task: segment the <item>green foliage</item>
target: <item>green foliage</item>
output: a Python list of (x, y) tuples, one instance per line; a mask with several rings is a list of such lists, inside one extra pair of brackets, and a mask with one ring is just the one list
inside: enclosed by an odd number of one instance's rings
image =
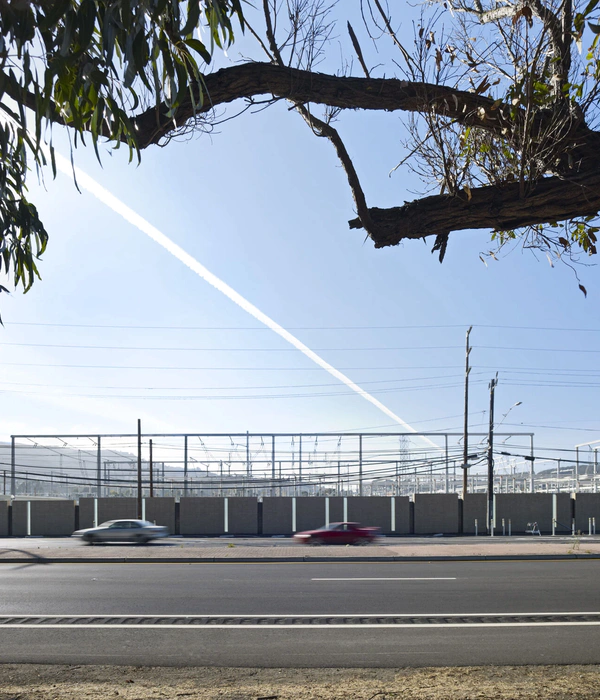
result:
[[(51, 128), (56, 122), (70, 127), (75, 145), (88, 133), (98, 156), (98, 141), (105, 138), (117, 147), (125, 143), (132, 159), (138, 152), (135, 131), (130, 116), (142, 102), (145, 107), (166, 104), (168, 116), (176, 119), (178, 109), (184, 100), (190, 100), (193, 107), (202, 104), (202, 62), (209, 63), (215, 47), (226, 48), (234, 41), (233, 20), (237, 18), (243, 30), (242, 0), (189, 0), (183, 4), (174, 0), (0, 0), (0, 273), (12, 275), (15, 286), (19, 284), (27, 291), (38, 274), (35, 261), (44, 251), (48, 237), (34, 207), (26, 200), (26, 178), (29, 160), (38, 168), (53, 160)], [(201, 25), (210, 39), (205, 43), (195, 33)]]

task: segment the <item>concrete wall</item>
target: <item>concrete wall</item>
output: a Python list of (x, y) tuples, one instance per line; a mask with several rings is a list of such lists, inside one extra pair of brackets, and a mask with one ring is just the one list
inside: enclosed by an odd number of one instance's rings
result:
[(557, 500), (557, 523), (556, 532), (562, 533), (569, 532), (571, 528), (571, 503), (570, 494), (565, 493), (557, 494), (545, 493), (535, 494), (496, 494), (496, 533), (502, 531), (502, 518), (505, 519), (506, 532), (508, 533), (508, 520), (511, 520), (512, 534), (523, 533), (528, 529), (527, 523), (537, 522), (539, 528), (542, 532), (551, 533), (552, 529), (553, 505), (553, 495)]
[(7, 537), (9, 532), (8, 523), (8, 501), (4, 500), (0, 500), (0, 537)]
[(13, 536), (27, 537), (27, 517), (28, 503), (30, 503), (31, 523), (31, 535), (44, 536), (70, 536), (75, 529), (75, 502), (70, 500), (47, 500), (23, 501), (13, 501), (12, 512), (13, 521), (12, 526)]
[(175, 499), (170, 497), (151, 497), (145, 498), (145, 519), (157, 525), (167, 526), (170, 534), (175, 534)]
[(463, 534), (467, 535), (471, 535), (475, 534), (475, 519), (477, 519), (478, 534), (487, 535), (487, 494), (483, 493), (467, 494), (463, 502)]
[(575, 520), (576, 530), (587, 533), (589, 525), (589, 518), (596, 518), (596, 532), (600, 535), (600, 493), (579, 493), (575, 495)]
[[(459, 530), (459, 503), (457, 494), (416, 494), (413, 506), (406, 497), (267, 497), (262, 500), (262, 534), (267, 535), (293, 535), (293, 504), (295, 500), (296, 531), (319, 528), (327, 522), (327, 503), (330, 523), (347, 520), (380, 527), (383, 534), (410, 534), (410, 511), (414, 507), (414, 534), (457, 534)], [(504, 517), (507, 531), (509, 519), (513, 534), (524, 533), (529, 522), (537, 522), (542, 532), (552, 532), (553, 496), (557, 505), (557, 533), (570, 533), (572, 505), (570, 494), (544, 494), (496, 494), (496, 534), (502, 533), (501, 522)], [(225, 499), (221, 497), (183, 497), (180, 504), (180, 534), (185, 535), (225, 535)], [(31, 500), (31, 535), (69, 536), (75, 528), (75, 508), (73, 500)], [(227, 535), (258, 535), (258, 507), (257, 498), (227, 498)], [(98, 502), (98, 523), (114, 519), (137, 518), (137, 502), (135, 498), (100, 498)], [(474, 534), (474, 519), (478, 518), (478, 530), (482, 535), (486, 533), (486, 494), (468, 494), (463, 504), (463, 534)], [(175, 500), (171, 498), (145, 498), (146, 519), (168, 527), (171, 533), (175, 533)], [(595, 517), (600, 534), (600, 494), (577, 494), (575, 498), (576, 528), (587, 533), (589, 517)], [(12, 506), (12, 532), (14, 536), (27, 536), (27, 501), (17, 500)], [(92, 527), (94, 518), (94, 498), (80, 498), (79, 528)], [(8, 536), (8, 502), (3, 499), (0, 503), (0, 537)], [(392, 503), (395, 507), (395, 530), (392, 531)]]
[(219, 535), (224, 534), (224, 499), (220, 497), (182, 497), (180, 500), (180, 535)]
[[(298, 497), (296, 500), (296, 531), (313, 530), (326, 525), (326, 510), (325, 505), (326, 501), (326, 497)], [(337, 522), (338, 518), (332, 517), (331, 508), (331, 501), (334, 499), (329, 499), (329, 522)], [(263, 521), (263, 531), (264, 529), (264, 519)], [(341, 516), (338, 521), (341, 521)]]
[(457, 534), (459, 530), (459, 507), (457, 494), (416, 494), (414, 498), (414, 534)]
[(228, 498), (228, 533), (232, 535), (256, 535), (258, 532), (258, 505), (257, 498), (251, 497), (236, 497), (234, 498)]
[[(344, 497), (303, 497), (263, 497), (263, 527), (262, 532), (266, 535), (285, 534), (289, 535), (294, 532), (317, 529), (327, 523), (344, 521)], [(293, 531), (293, 505), (294, 501), (296, 510), (296, 527)]]
[(292, 534), (292, 497), (263, 497), (263, 524), (262, 531), (264, 535), (288, 535)]
[[(98, 525), (105, 521), (119, 519), (137, 519), (137, 499), (132, 497), (105, 497), (98, 499)], [(93, 527), (94, 523), (94, 498), (87, 497), (79, 499), (79, 525), (80, 529)]]
[[(373, 526), (381, 528), (382, 534), (410, 534), (410, 506), (408, 497), (364, 497), (348, 497), (347, 502), (347, 521), (357, 522), (365, 526)], [(392, 532), (392, 507), (395, 512), (395, 527)]]

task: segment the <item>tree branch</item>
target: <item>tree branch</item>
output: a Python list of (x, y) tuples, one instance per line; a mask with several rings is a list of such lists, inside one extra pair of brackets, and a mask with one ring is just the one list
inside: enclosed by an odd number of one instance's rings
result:
[[(501, 187), (487, 186), (472, 190), (468, 196), (435, 195), (408, 203), (403, 206), (385, 209), (373, 208), (369, 210), (377, 235), (373, 240), (376, 248), (397, 245), (403, 240), (423, 238), (430, 236), (443, 237), (454, 231), (470, 229), (510, 230), (538, 224), (551, 224), (555, 222), (595, 214), (600, 210), (600, 169), (568, 180), (553, 177), (537, 181), (535, 188), (527, 197), (519, 198), (519, 183), (511, 183)], [(363, 228), (361, 221), (358, 217), (349, 222), (350, 229)]]
[(303, 104), (308, 102), (346, 109), (355, 109), (417, 112), (431, 110), (465, 124), (497, 132), (514, 127), (514, 122), (504, 116), (510, 109), (499, 106), (490, 98), (446, 86), (387, 78), (379, 79), (335, 76), (266, 63), (256, 62), (225, 68), (204, 77), (204, 99), (202, 105), (195, 110), (190, 100), (184, 103), (176, 114), (177, 124), (167, 116), (167, 108), (164, 104), (158, 109), (152, 108), (134, 118), (140, 149), (155, 144), (194, 116), (209, 112), (214, 108), (241, 98), (250, 98), (265, 94)]

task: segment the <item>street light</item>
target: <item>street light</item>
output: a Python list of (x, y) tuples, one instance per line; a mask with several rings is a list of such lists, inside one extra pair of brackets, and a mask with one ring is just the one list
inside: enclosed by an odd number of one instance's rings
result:
[(502, 424), (511, 411), (516, 407), (521, 405), (523, 403), (520, 401), (518, 401), (509, 408), (506, 413), (504, 413), (501, 420), (498, 424), (498, 426)]
[[(488, 441), (488, 502), (487, 515), (488, 531), (492, 536), (494, 524), (493, 503), (494, 470), (493, 447), (494, 421), (494, 390), (498, 383), (498, 376), (496, 372), (496, 376), (489, 384), (490, 393), (489, 428)], [(512, 409), (522, 404), (519, 400), (509, 408), (498, 424), (498, 426), (502, 424)]]
[[(504, 421), (510, 412), (516, 407), (521, 405), (523, 403), (520, 401), (518, 401), (509, 408), (506, 413), (503, 414), (502, 419), (498, 424), (499, 427)], [(506, 444), (506, 442), (510, 439), (511, 435), (509, 435), (503, 440), (501, 444)]]

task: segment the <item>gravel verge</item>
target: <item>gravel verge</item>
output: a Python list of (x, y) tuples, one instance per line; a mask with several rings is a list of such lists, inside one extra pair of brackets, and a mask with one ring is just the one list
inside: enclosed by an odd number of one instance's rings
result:
[(358, 700), (471, 700), (489, 698), (504, 700), (594, 700), (600, 697), (600, 666), (522, 666), (401, 669), (293, 669), (132, 667), (0, 664), (0, 700), (96, 700), (119, 697), (125, 700), (152, 700), (162, 698), (193, 700), (340, 700), (350, 698)]

